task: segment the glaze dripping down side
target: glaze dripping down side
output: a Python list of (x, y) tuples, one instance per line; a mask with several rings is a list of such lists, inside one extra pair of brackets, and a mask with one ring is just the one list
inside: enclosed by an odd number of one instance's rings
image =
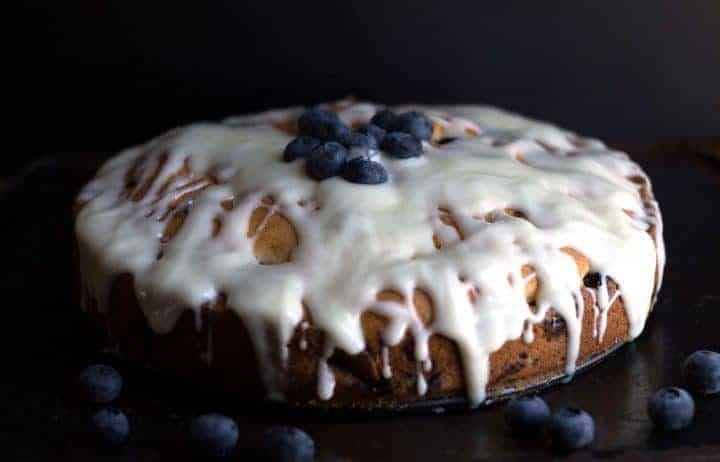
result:
[[(80, 194), (76, 224), (82, 281), (87, 297), (105, 311), (112, 282), (121, 274), (132, 274), (138, 300), (150, 326), (157, 334), (170, 332), (184, 309), (218, 304), (235, 313), (247, 326), (269, 396), (282, 397), (286, 384), (287, 347), (295, 329), (310, 322), (324, 333), (326, 342), (318, 371), (318, 398), (331, 399), (335, 381), (328, 360), (336, 349), (354, 355), (366, 349), (361, 323), (362, 314), (370, 310), (389, 320), (381, 338), (385, 346), (396, 345), (411, 332), (419, 379), (416, 391), (424, 395), (431, 367), (427, 339), (438, 333), (454, 342), (460, 352), (468, 398), (476, 406), (486, 398), (490, 354), (518, 337), (532, 343), (532, 329), (551, 309), (564, 319), (568, 336), (566, 373), (574, 372), (582, 327), (583, 276), (589, 272), (602, 274), (602, 287), (594, 292), (596, 338), (602, 339), (606, 314), (615, 297), (622, 298), (633, 339), (641, 333), (661, 282), (664, 264), (661, 216), (646, 175), (627, 155), (557, 127), (484, 106), (419, 107), (434, 121), (437, 137), (453, 142), (424, 142), (424, 156), (400, 161), (379, 153), (377, 160), (387, 169), (389, 181), (378, 185), (358, 185), (334, 178), (319, 182), (306, 177), (302, 160), (282, 163), (282, 151), (291, 139), (292, 123), (303, 109), (293, 108), (178, 128), (143, 145), (126, 150), (107, 162)], [(332, 106), (347, 124), (366, 123), (379, 108), (373, 104), (340, 102)], [(392, 375), (387, 350), (383, 349), (382, 376)], [(398, 295), (380, 300), (383, 291)], [(608, 276), (616, 286), (608, 292)]]

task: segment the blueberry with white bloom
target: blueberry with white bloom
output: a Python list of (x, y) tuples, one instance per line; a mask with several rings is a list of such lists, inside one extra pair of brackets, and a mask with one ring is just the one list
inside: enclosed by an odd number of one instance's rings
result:
[(350, 132), (345, 135), (338, 141), (342, 144), (349, 149), (356, 147), (360, 147), (370, 149), (378, 149), (379, 146), (375, 138), (366, 134), (361, 133), (357, 132)]
[(372, 137), (376, 140), (378, 146), (381, 144), (386, 134), (386, 130), (374, 124), (370, 123), (358, 129), (358, 132), (365, 134)]
[(126, 416), (122, 411), (112, 408), (104, 408), (97, 411), (91, 416), (90, 427), (91, 433), (98, 443), (109, 447), (119, 446), (126, 442), (129, 436), (129, 422)]
[(564, 451), (571, 451), (590, 445), (594, 439), (595, 435), (595, 426), (593, 418), (586, 412), (580, 409), (569, 407), (559, 409), (553, 413), (548, 422), (546, 428), (546, 434), (552, 447), (557, 450)]
[(86, 367), (80, 374), (77, 381), (81, 396), (88, 401), (94, 403), (107, 403), (115, 399), (121, 392), (123, 383), (122, 378), (118, 371), (110, 366), (102, 364), (96, 364)]
[(511, 399), (507, 404), (504, 411), (504, 419), (508, 427), (513, 434), (525, 436), (529, 436), (538, 435), (550, 417), (550, 409), (544, 400), (538, 396), (522, 396)]
[(370, 123), (381, 128), (385, 130), (389, 130), (390, 125), (395, 121), (396, 115), (392, 110), (384, 109), (379, 111), (371, 118)]
[(689, 390), (700, 395), (708, 395), (720, 393), (720, 353), (707, 350), (701, 350), (693, 353), (685, 360), (683, 367), (683, 375), (685, 383)]
[(286, 162), (291, 162), (300, 158), (306, 158), (313, 149), (322, 143), (317, 139), (309, 136), (299, 136), (291, 141), (284, 150), (283, 155), (283, 160)]
[(347, 156), (347, 149), (342, 145), (336, 142), (329, 142), (318, 146), (313, 149), (308, 156), (306, 164), (306, 170), (309, 176), (316, 180), (320, 181), (338, 175), (342, 173)]
[(410, 111), (397, 115), (389, 125), (388, 130), (407, 133), (422, 141), (431, 139), (433, 132), (433, 122), (423, 113), (416, 111)]
[(662, 430), (676, 431), (687, 427), (693, 421), (695, 410), (695, 406), (693, 398), (688, 392), (683, 389), (675, 387), (667, 387), (659, 390), (651, 397), (648, 403), (648, 414), (655, 427)]
[(410, 134), (399, 132), (390, 132), (384, 137), (381, 149), (391, 156), (400, 159), (405, 159), (415, 157), (419, 157), (422, 153), (422, 145), (420, 141)]
[(367, 158), (361, 157), (357, 157), (348, 161), (345, 166), (343, 173), (343, 178), (352, 183), (365, 184), (371, 185), (385, 183), (388, 179), (387, 172), (383, 165)]
[(226, 416), (215, 413), (200, 415), (192, 421), (190, 432), (190, 436), (195, 449), (200, 454), (213, 457), (223, 457), (229, 454), (237, 444), (239, 436), (239, 432), (238, 427), (234, 420)]
[(313, 108), (304, 112), (298, 119), (298, 126), (299, 134), (316, 138), (323, 141), (336, 141), (347, 134), (350, 130), (340, 119), (336, 112), (318, 108)]
[(315, 455), (315, 445), (313, 439), (306, 433), (298, 428), (285, 426), (277, 426), (269, 429), (264, 435), (262, 448), (264, 460), (271, 462), (313, 462)]

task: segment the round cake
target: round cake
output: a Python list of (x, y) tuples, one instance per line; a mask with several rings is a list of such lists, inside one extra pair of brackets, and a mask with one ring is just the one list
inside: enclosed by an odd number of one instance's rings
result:
[(295, 405), (395, 409), (411, 404), (465, 398), (471, 407), (565, 377), (641, 333), (661, 283), (664, 264), (661, 216), (647, 176), (626, 154), (557, 127), (485, 106), (410, 106), (391, 108), (351, 100), (306, 109), (297, 107), (181, 127), (111, 158), (77, 197), (75, 223), (83, 308), (106, 329), (113, 346), (132, 363), (145, 365), (237, 394), (239, 399), (270, 398)]

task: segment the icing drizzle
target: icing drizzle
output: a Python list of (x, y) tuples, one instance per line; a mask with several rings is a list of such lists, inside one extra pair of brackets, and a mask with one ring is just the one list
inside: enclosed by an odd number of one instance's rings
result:
[[(327, 338), (318, 369), (318, 398), (331, 399), (335, 377), (327, 361), (336, 347), (354, 355), (366, 349), (359, 317), (368, 308), (390, 319), (383, 336), (382, 376), (391, 376), (387, 346), (399, 343), (408, 331), (414, 336), (419, 395), (428, 391), (424, 373), (432, 369), (427, 345), (431, 334), (442, 334), (455, 342), (461, 354), (469, 402), (476, 405), (484, 401), (490, 354), (511, 339), (532, 340), (532, 325), (542, 321), (550, 307), (566, 321), (568, 339), (567, 372), (574, 372), (582, 324), (582, 285), (574, 259), (560, 249), (570, 247), (590, 259), (591, 270), (602, 274), (602, 283), (594, 299), (594, 336), (601, 342), (608, 310), (617, 296), (624, 300), (632, 339), (641, 333), (661, 280), (664, 263), (661, 217), (656, 202), (641, 194), (641, 186), (630, 178), (641, 178), (650, 187), (644, 172), (623, 153), (611, 150), (599, 141), (581, 137), (556, 127), (484, 106), (411, 107), (425, 112), (442, 128), (445, 138), (460, 137), (443, 145), (426, 144), (423, 158), (399, 161), (380, 154), (379, 159), (391, 177), (385, 185), (357, 185), (333, 178), (319, 183), (305, 177), (302, 161), (282, 163), (282, 150), (292, 136), (275, 127), (294, 119), (303, 109), (294, 108), (229, 119), (220, 124), (196, 124), (176, 129), (144, 145), (126, 150), (106, 163), (78, 197), (84, 205), (75, 219), (84, 288), (104, 311), (112, 282), (121, 273), (133, 274), (137, 296), (151, 328), (160, 334), (171, 330), (184, 308), (199, 308), (224, 294), (227, 306), (244, 320), (257, 354), (269, 396), (282, 397), (287, 346), (296, 327), (303, 321), (303, 305)], [(267, 195), (274, 199), (270, 208), (290, 220), (298, 235), (298, 244), (289, 263), (262, 265), (253, 256), (253, 238), (246, 235), (251, 213)], [(167, 219), (161, 214), (190, 190), (200, 190), (187, 205), (184, 222), (172, 239), (161, 243)], [(137, 201), (123, 196), (128, 171), (137, 163), (158, 177)], [(372, 104), (342, 102), (334, 104), (344, 122), (368, 121), (378, 108)], [(414, 289), (426, 291), (433, 303), (433, 321), (424, 325), (412, 303)], [(533, 310), (524, 296), (525, 284), (535, 277), (539, 282)], [(404, 294), (404, 302), (378, 302), (375, 295), (385, 289)], [(188, 183), (174, 174), (185, 167), (197, 181)], [(608, 294), (606, 274), (619, 286), (611, 299)], [(457, 232), (442, 223), (442, 215), (451, 215)], [(529, 264), (535, 271), (524, 278), (519, 269)], [(521, 211), (522, 217), (502, 213), (508, 208)], [(656, 237), (654, 242), (647, 230), (652, 226)], [(221, 220), (222, 228), (214, 230), (215, 220)], [(268, 324), (276, 335), (267, 335)]]

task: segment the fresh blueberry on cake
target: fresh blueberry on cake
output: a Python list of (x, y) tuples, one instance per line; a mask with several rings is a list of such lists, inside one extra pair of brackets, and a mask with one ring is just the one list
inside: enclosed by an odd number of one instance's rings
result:
[(420, 141), (426, 141), (431, 139), (433, 132), (433, 122), (424, 114), (417, 111), (409, 111), (397, 115), (388, 126), (388, 130), (407, 133), (413, 136)]
[(586, 287), (590, 288), (597, 289), (601, 286), (602, 282), (602, 275), (596, 272), (592, 272), (594, 273), (589, 273), (583, 278), (583, 282)]
[(374, 125), (385, 130), (389, 130), (397, 115), (392, 111), (388, 109), (383, 109), (376, 112), (372, 117), (369, 122), (369, 123)]
[(528, 436), (539, 435), (541, 431), (547, 422), (550, 416), (550, 409), (543, 399), (535, 395), (526, 395), (509, 400), (504, 411), (504, 419), (508, 427), (513, 434), (524, 436)]
[(551, 446), (555, 449), (562, 451), (570, 451), (582, 448), (591, 444), (595, 437), (595, 426), (593, 418), (586, 412), (580, 409), (569, 407), (558, 409), (553, 413), (548, 422), (546, 430), (548, 439)]
[(263, 440), (263, 454), (268, 462), (313, 462), (315, 453), (315, 445), (313, 439), (306, 433), (298, 428), (285, 426), (276, 426), (269, 429), (265, 434)]
[(357, 157), (347, 162), (344, 168), (343, 174), (343, 178), (352, 183), (365, 184), (380, 184), (386, 182), (388, 178), (386, 170), (380, 163), (361, 157)]
[(384, 138), (381, 147), (389, 156), (400, 159), (404, 159), (421, 156), (422, 152), (422, 143), (415, 137), (407, 133), (394, 131), (387, 134)]
[[(227, 392), (237, 401), (274, 400), (301, 407), (387, 409), (462, 400), (471, 407), (530, 391), (566, 377), (642, 334), (661, 285), (665, 260), (662, 217), (647, 174), (628, 156), (597, 141), (547, 123), (486, 106), (403, 106), (387, 108), (369, 102), (340, 101), (306, 109), (294, 107), (180, 127), (111, 158), (77, 196), (75, 223), (83, 310), (108, 332), (115, 348), (132, 364), (143, 365)], [(519, 405), (518, 416), (534, 416), (531, 399)], [(376, 150), (369, 139), (382, 140)]]
[(359, 128), (358, 131), (360, 133), (365, 134), (374, 138), (378, 146), (380, 146), (386, 134), (386, 130), (374, 124), (370, 123)]
[(239, 436), (239, 432), (238, 427), (234, 420), (221, 414), (212, 413), (202, 415), (195, 418), (192, 423), (190, 429), (190, 436), (195, 449), (198, 453), (209, 456), (216, 457), (223, 457), (229, 454), (237, 444)]
[(686, 386), (694, 393), (701, 395), (708, 395), (720, 393), (720, 353), (707, 350), (701, 350), (693, 353), (686, 359), (683, 365), (683, 375)]
[(348, 154), (346, 148), (342, 145), (336, 142), (327, 142), (312, 149), (308, 156), (306, 166), (308, 175), (316, 180), (322, 180), (339, 175), (342, 171)]
[(129, 436), (129, 422), (125, 414), (120, 410), (113, 408), (102, 408), (92, 414), (90, 422), (90, 432), (97, 442), (103, 445), (110, 446), (119, 446), (125, 443)]
[(102, 364), (95, 364), (87, 367), (81, 372), (78, 378), (78, 384), (82, 397), (88, 401), (94, 403), (107, 403), (113, 401), (120, 393), (122, 389), (122, 378), (116, 369), (110, 366)]
[(695, 410), (695, 404), (693, 398), (686, 390), (675, 387), (667, 387), (659, 390), (651, 397), (648, 403), (648, 414), (655, 427), (661, 430), (675, 431), (687, 427), (693, 421)]
[(318, 139), (308, 136), (301, 136), (292, 140), (285, 148), (283, 154), (283, 160), (286, 162), (291, 162), (297, 159), (308, 157), (311, 151), (321, 145), (321, 143)]
[(337, 141), (342, 137), (347, 135), (349, 129), (340, 119), (336, 113), (325, 109), (314, 108), (308, 110), (301, 115), (298, 120), (298, 130), (300, 135), (304, 135), (316, 138), (325, 141)]
[(374, 137), (358, 132), (349, 132), (347, 135), (342, 137), (340, 141), (344, 146), (350, 150), (354, 148), (378, 149), (379, 145)]

